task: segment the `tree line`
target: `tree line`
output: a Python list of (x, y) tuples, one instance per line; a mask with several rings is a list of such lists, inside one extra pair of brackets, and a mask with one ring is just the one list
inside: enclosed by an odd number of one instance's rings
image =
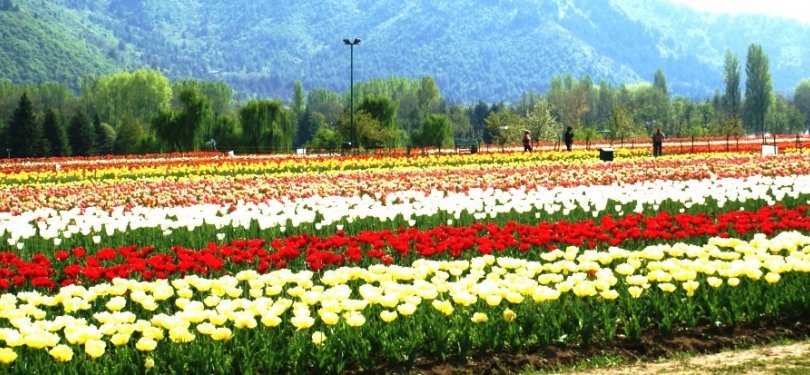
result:
[(293, 83), (290, 100), (245, 98), (221, 81), (180, 80), (172, 82), (158, 70), (145, 69), (83, 79), (78, 95), (63, 84), (16, 85), (0, 80), (0, 140), (7, 157), (78, 156), (227, 149), (239, 152), (290, 152), (298, 148), (338, 148), (348, 145), (368, 149), (383, 147), (451, 147), (459, 138), (499, 146), (519, 141), (522, 128), (531, 131), (534, 140), (558, 140), (565, 126), (574, 128), (576, 139), (618, 139), (649, 136), (657, 128), (672, 136), (730, 135), (807, 132), (810, 115), (810, 79), (799, 81), (792, 98), (772, 90), (767, 57), (761, 47), (752, 43), (746, 56), (744, 92), (741, 62), (731, 51), (726, 52), (724, 64), (724, 91), (717, 90), (711, 98), (693, 99), (670, 94), (663, 71), (657, 69), (651, 83), (624, 84), (596, 83), (587, 75), (578, 78), (568, 75), (554, 77), (545, 95), (529, 89), (515, 102), (460, 104), (445, 100), (432, 77), (375, 79), (355, 84), (355, 101), (351, 104), (349, 92), (337, 93), (323, 88), (306, 92), (299, 81)]

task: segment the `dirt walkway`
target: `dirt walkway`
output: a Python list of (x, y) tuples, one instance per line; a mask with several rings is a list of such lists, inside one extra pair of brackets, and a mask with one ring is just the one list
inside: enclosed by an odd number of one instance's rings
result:
[(752, 374), (810, 374), (810, 341), (786, 345), (776, 345), (746, 350), (730, 351), (714, 354), (690, 357), (678, 360), (671, 360), (662, 362), (602, 369), (594, 369), (581, 372), (568, 372), (564, 374), (604, 374), (608, 375), (621, 374)]

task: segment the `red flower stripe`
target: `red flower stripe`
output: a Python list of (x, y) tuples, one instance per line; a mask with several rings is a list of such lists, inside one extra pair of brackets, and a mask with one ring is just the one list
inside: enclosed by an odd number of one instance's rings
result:
[(426, 230), (402, 227), (397, 230), (367, 231), (351, 236), (341, 232), (328, 237), (319, 237), (305, 234), (273, 239), (268, 243), (265, 239), (236, 240), (226, 244), (210, 243), (207, 247), (195, 250), (175, 245), (170, 252), (157, 252), (154, 247), (123, 246), (117, 249), (103, 248), (92, 254), (81, 248), (57, 251), (51, 259), (41, 254), (35, 254), (29, 262), (10, 252), (0, 252), (0, 289), (29, 286), (47, 288), (75, 283), (91, 284), (116, 278), (164, 279), (189, 274), (218, 274), (248, 269), (264, 272), (272, 268), (307, 268), (316, 271), (329, 267), (374, 263), (392, 264), (396, 258), (405, 261), (418, 257), (436, 257), (455, 258), (511, 251), (519, 252), (525, 257), (571, 245), (588, 248), (615, 246), (631, 246), (642, 241), (680, 241), (708, 236), (740, 236), (756, 233), (771, 235), (784, 230), (810, 231), (810, 218), (807, 205), (788, 210), (778, 205), (764, 207), (756, 211), (732, 211), (712, 217), (703, 213), (697, 215), (660, 213), (654, 216), (630, 214), (617, 218), (606, 216), (598, 222), (591, 220), (579, 222), (542, 222), (535, 225), (527, 225), (510, 222), (505, 225), (476, 223), (468, 227), (442, 226)]

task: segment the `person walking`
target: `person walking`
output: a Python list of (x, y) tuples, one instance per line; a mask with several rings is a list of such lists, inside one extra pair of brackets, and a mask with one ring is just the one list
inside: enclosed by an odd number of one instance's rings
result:
[(653, 155), (654, 157), (661, 156), (662, 154), (662, 145), (665, 135), (662, 133), (660, 128), (657, 128), (655, 133), (654, 133), (652, 137), (653, 149)]
[(524, 130), (523, 141), (524, 152), (527, 151), (531, 152), (532, 151), (531, 138), (530, 134), (528, 130)]
[(572, 150), (573, 139), (574, 135), (573, 134), (573, 130), (571, 126), (568, 126), (564, 134), (564, 142), (568, 151)]

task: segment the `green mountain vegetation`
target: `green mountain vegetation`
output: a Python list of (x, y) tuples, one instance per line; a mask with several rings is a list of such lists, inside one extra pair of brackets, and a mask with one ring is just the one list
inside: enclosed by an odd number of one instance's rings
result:
[[(0, 149), (9, 157), (74, 156), (205, 150), (248, 152), (292, 152), (296, 149), (407, 147), (451, 147), (455, 144), (502, 146), (521, 141), (521, 128), (529, 131), (533, 140), (558, 141), (564, 129), (572, 128), (577, 140), (648, 138), (658, 127), (671, 136), (731, 135), (806, 132), (810, 127), (810, 79), (804, 79), (808, 27), (797, 22), (750, 16), (725, 17), (704, 15), (660, 0), (579, 0), (401, 1), (329, 0), (313, 2), (87, 0), (0, 0), (0, 65)], [(353, 50), (355, 79), (353, 90), (349, 90), (349, 55)], [(363, 40), (350, 50), (341, 40), (357, 36)]]
[(705, 14), (660, 0), (489, 0), (483, 1), (457, 0), (438, 2), (426, 0), (337, 0), (278, 2), (243, 0), (3, 0), (0, 4), (0, 77), (16, 83), (62, 82), (78, 92), (82, 78), (145, 67), (156, 69), (172, 79), (222, 80), (233, 88), (238, 98), (263, 97), (290, 98), (294, 81), (300, 80), (305, 88), (324, 88), (342, 93), (349, 85), (349, 50), (341, 39), (359, 37), (363, 42), (354, 48), (355, 81), (395, 77), (416, 78), (432, 76), (446, 98), (459, 103), (513, 101), (528, 90), (547, 91), (552, 77), (569, 73), (617, 84), (651, 80), (656, 69), (665, 71), (673, 94), (707, 98), (722, 86), (723, 55), (727, 49), (743, 57), (749, 44), (758, 43), (771, 58), (774, 90), (789, 93), (810, 69), (810, 26), (795, 21), (747, 15), (725, 16)]

